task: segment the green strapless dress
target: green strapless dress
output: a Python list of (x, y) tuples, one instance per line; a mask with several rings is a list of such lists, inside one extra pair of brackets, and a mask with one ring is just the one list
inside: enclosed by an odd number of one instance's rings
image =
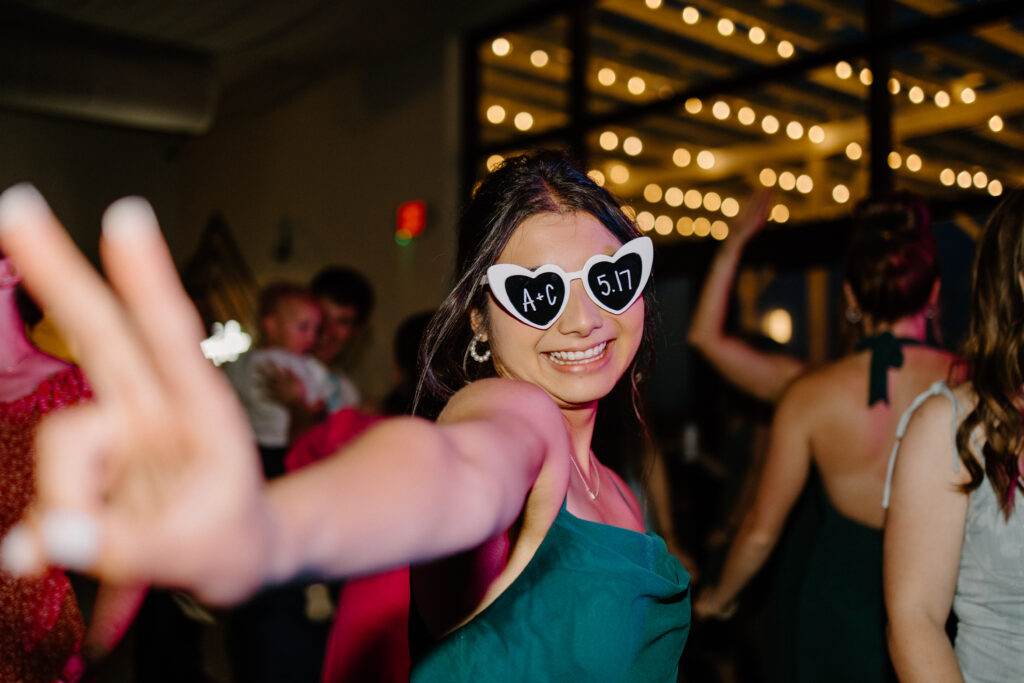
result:
[(835, 509), (822, 489), (820, 494), (824, 504), (824, 518), (807, 556), (807, 566), (797, 604), (796, 624), (797, 680), (801, 682), (826, 681), (838, 683), (879, 683), (896, 681), (887, 654), (882, 580), (882, 531), (866, 526), (844, 516)]
[(579, 519), (568, 512), (564, 505), (531, 561), (511, 586), (474, 619), (437, 642), (420, 648), (426, 635), (414, 607), (409, 618), (413, 658), (413, 683), (465, 681), (636, 681), (676, 683), (679, 661), (690, 628), (689, 576), (677, 559), (669, 554), (661, 537)]

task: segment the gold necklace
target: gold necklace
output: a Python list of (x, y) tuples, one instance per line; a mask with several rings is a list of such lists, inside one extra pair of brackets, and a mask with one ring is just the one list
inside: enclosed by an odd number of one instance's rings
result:
[(593, 490), (586, 480), (576, 460), (570, 451), (569, 455), (570, 459), (576, 470), (579, 477), (591, 499), (596, 500), (600, 490), (600, 477), (599, 466), (595, 466), (594, 458), (592, 451), (589, 452), (591, 469), (593, 470), (596, 477), (596, 486)]

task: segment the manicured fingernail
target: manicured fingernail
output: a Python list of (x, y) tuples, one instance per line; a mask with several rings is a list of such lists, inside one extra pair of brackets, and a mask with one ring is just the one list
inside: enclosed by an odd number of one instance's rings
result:
[(43, 541), (47, 555), (53, 563), (66, 567), (79, 570), (87, 570), (95, 563), (99, 547), (99, 535), (96, 523), (92, 517), (84, 512), (72, 510), (49, 511), (44, 516), (41, 525)]
[(149, 235), (159, 230), (156, 216), (150, 204), (144, 199), (140, 197), (127, 197), (116, 201), (108, 207), (103, 216), (102, 225), (103, 238), (113, 241), (121, 241)]
[(21, 523), (14, 525), (8, 532), (0, 545), (0, 564), (3, 570), (16, 577), (20, 577), (33, 573), (44, 565), (40, 550), (30, 531)]
[(50, 211), (49, 207), (44, 198), (34, 186), (28, 183), (20, 183), (9, 188), (0, 195), (0, 233), (18, 223), (30, 224), (31, 219), (37, 218), (40, 214), (44, 215)]

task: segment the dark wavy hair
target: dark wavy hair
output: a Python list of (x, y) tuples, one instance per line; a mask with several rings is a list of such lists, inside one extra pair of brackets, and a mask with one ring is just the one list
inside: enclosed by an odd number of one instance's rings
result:
[[(619, 240), (624, 243), (642, 234), (611, 193), (598, 185), (563, 152), (544, 150), (508, 158), (479, 184), (461, 219), (453, 289), (440, 306), (427, 330), (421, 350), (421, 373), (416, 402), (421, 413), (430, 415), (435, 410), (423, 409), (421, 402), (439, 407), (462, 387), (475, 380), (497, 375), (493, 363), (469, 361), (468, 350), (473, 333), (470, 323), (471, 312), (475, 310), (487, 317), (489, 289), (479, 284), (488, 267), (494, 264), (516, 228), (528, 218), (544, 213), (563, 214), (585, 213), (594, 217)], [(651, 283), (644, 291), (645, 310), (644, 333), (637, 354), (611, 395), (628, 392), (638, 422), (644, 423), (639, 384), (651, 360), (655, 308)]]
[[(973, 286), (968, 334), (962, 353), (978, 403), (958, 428), (956, 440), (959, 456), (970, 475), (970, 481), (963, 485), (964, 492), (975, 490), (987, 477), (1007, 520), (1013, 509), (1014, 491), (1020, 487), (1021, 452), (1024, 445), (1024, 426), (1022, 388), (1024, 382), (1024, 288), (1020, 280), (1024, 270), (1024, 190), (1017, 189), (1002, 201), (988, 221), (978, 242), (973, 275)], [(971, 433), (980, 426), (984, 436), (982, 464), (971, 449)]]
[(927, 207), (920, 198), (908, 193), (900, 193), (862, 204), (855, 210), (853, 228), (844, 259), (844, 275), (852, 290), (862, 311), (876, 322), (890, 323), (922, 310), (926, 305), (939, 274), (937, 247), (931, 234)]

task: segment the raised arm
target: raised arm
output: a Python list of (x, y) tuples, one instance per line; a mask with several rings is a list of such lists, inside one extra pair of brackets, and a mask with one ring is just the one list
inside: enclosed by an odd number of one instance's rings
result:
[(966, 472), (955, 473), (953, 468), (956, 456), (950, 433), (952, 403), (940, 395), (924, 403), (911, 420), (897, 456), (885, 529), (883, 569), (885, 599), (889, 622), (888, 639), (891, 658), (900, 680), (906, 682), (962, 682), (963, 678), (945, 628), (955, 591), (969, 497), (956, 487), (966, 479)]
[(264, 487), (245, 418), (229, 385), (198, 351), (202, 332), (198, 316), (185, 295), (149, 206), (141, 199), (121, 200), (105, 213), (101, 249), (109, 288), (81, 255), (34, 189), (19, 185), (0, 197), (0, 245), (23, 272), (25, 284), (75, 346), (96, 393), (94, 402), (59, 413), (43, 424), (38, 440), (38, 501), (30, 518), (4, 539), (3, 556), (7, 568), (28, 571), (50, 561), (90, 572), (115, 583), (152, 583), (189, 589), (211, 603), (239, 600), (266, 582), (284, 580), (303, 572), (334, 575), (375, 570), (389, 565), (435, 557), (478, 544), (524, 515), (534, 529), (556, 515), (568, 482), (568, 438), (561, 414), (540, 388), (496, 379), (469, 387), (454, 398), (439, 425), (407, 417), (374, 428), (337, 459), (314, 466)]
[(694, 606), (694, 613), (700, 617), (726, 618), (732, 614), (735, 601), (742, 590), (765, 563), (778, 541), (788, 515), (797, 500), (809, 474), (811, 462), (810, 444), (807, 429), (808, 402), (814, 399), (799, 382), (786, 392), (779, 404), (773, 420), (769, 448), (754, 499), (729, 549), (718, 584), (701, 594)]
[(716, 254), (704, 283), (688, 332), (688, 341), (732, 384), (759, 399), (773, 403), (777, 402), (788, 385), (805, 367), (799, 359), (785, 354), (761, 352), (741, 339), (724, 333), (725, 321), (734, 280), (743, 251), (748, 243), (764, 225), (770, 198), (769, 192), (755, 193), (746, 203), (742, 212), (730, 227), (730, 233)]

